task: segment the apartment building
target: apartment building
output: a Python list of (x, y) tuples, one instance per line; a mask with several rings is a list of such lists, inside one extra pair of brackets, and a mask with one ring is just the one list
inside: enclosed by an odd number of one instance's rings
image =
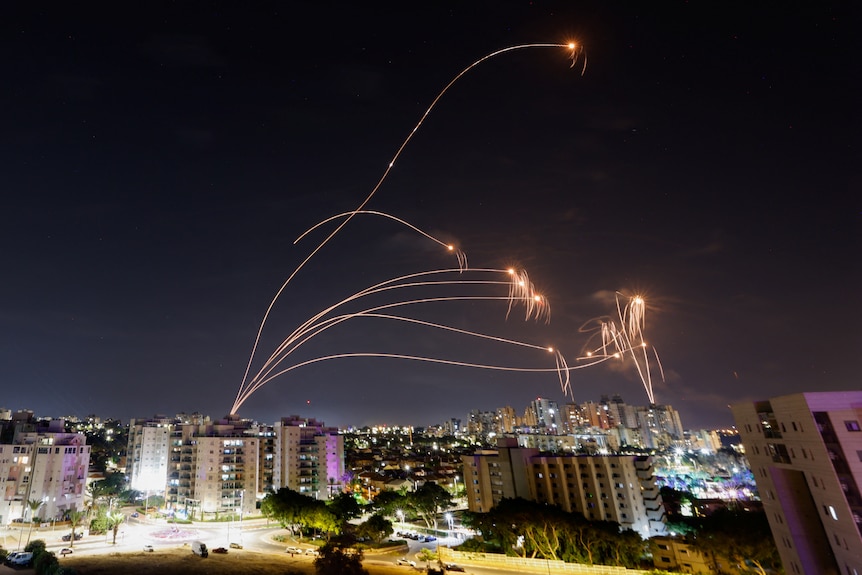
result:
[[(14, 416), (4, 428), (4, 439), (0, 447), (0, 490), (3, 494), (0, 504), (0, 524), (7, 524), (14, 519), (37, 517), (45, 520), (60, 519), (69, 511), (84, 509), (84, 495), (91, 451), (82, 433), (65, 433), (63, 420), (36, 421), (31, 412), (23, 412)], [(41, 501), (42, 505), (33, 513), (28, 506), (27, 501)]]
[(502, 438), (496, 450), (481, 450), (472, 455), (462, 456), (469, 511), (487, 512), (504, 498), (519, 497), (539, 502), (557, 505), (567, 511), (582, 513), (587, 519), (619, 522), (621, 527), (635, 530), (644, 537), (665, 534), (664, 514), (659, 493), (653, 477), (650, 457), (582, 455), (549, 455), (540, 453), (537, 449), (519, 447), (514, 439)]
[(171, 454), (167, 479), (166, 503), (175, 510), (199, 518), (212, 518), (221, 514), (246, 514), (254, 512), (256, 506), (259, 469), (259, 441), (250, 423), (235, 416), (228, 416), (220, 421), (200, 423), (179, 423), (174, 426), (171, 433)]
[(157, 417), (152, 419), (142, 420), (130, 419), (127, 452), (127, 466), (131, 488), (143, 493), (160, 492), (165, 489), (170, 455), (170, 447), (171, 431), (175, 420), (165, 417)]
[(862, 574), (862, 465), (862, 391), (797, 393), (731, 407), (785, 570), (786, 574), (849, 575)]
[(344, 474), (344, 449), (343, 438), (336, 428), (327, 427), (314, 419), (291, 416), (283, 418), (273, 426), (273, 450), (272, 483), (278, 487), (285, 487), (318, 499), (327, 500), (341, 491)]

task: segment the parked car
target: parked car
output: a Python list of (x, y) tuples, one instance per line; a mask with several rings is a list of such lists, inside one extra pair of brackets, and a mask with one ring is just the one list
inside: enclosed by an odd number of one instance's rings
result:
[(435, 536), (431, 535), (427, 535), (426, 537), (425, 535), (424, 541), (429, 542), (437, 541), (435, 540), (437, 539)]
[(237, 549), (243, 549), (243, 547), (241, 544), (233, 542), (232, 541), (229, 545), (230, 548)]
[(143, 547), (143, 551), (146, 552), (154, 552), (154, 549), (152, 545), (144, 545)]
[(59, 553), (60, 553), (61, 556), (65, 556), (73, 553), (73, 549), (69, 548), (62, 548)]
[(319, 550), (315, 548), (308, 548), (305, 552), (306, 555), (318, 556), (319, 554)]
[(298, 547), (292, 546), (288, 546), (285, 551), (286, 553), (295, 554), (300, 554), (300, 555), (304, 553), (303, 549)]
[(444, 564), (444, 568), (446, 571), (463, 572), (466, 570), (463, 567), (453, 563), (447, 563), (449, 564)]
[(416, 562), (405, 557), (401, 557), (403, 558), (399, 558), (396, 562), (397, 565), (405, 565), (413, 567), (416, 567)]
[(30, 566), (33, 561), (33, 552), (19, 552), (9, 561), (9, 565), (22, 567)]
[[(72, 540), (72, 536), (70, 532), (70, 534), (63, 535), (61, 539), (65, 542), (68, 542)], [(83, 533), (75, 533), (74, 538), (75, 536), (75, 541), (81, 540), (83, 537)]]
[(228, 549), (223, 547), (217, 547), (219, 548), (214, 548), (211, 553), (220, 554), (226, 554), (228, 553)]
[(137, 518), (139, 517), (139, 513), (137, 512), (133, 512), (130, 516), (133, 518)]

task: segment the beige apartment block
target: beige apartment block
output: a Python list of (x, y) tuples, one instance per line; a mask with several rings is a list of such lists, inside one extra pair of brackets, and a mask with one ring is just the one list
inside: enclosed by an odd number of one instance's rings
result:
[(788, 575), (862, 575), (862, 496), (859, 491), (862, 474), (862, 391), (800, 393), (731, 406), (785, 570)]

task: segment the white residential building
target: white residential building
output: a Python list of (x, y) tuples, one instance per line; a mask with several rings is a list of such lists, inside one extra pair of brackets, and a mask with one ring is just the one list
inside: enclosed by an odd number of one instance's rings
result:
[(144, 493), (157, 492), (163, 492), (166, 488), (168, 465), (170, 454), (170, 438), (174, 420), (167, 418), (155, 418), (143, 421), (134, 419), (130, 420), (127, 453), (127, 465), (131, 488)]
[(4, 525), (15, 519), (32, 517), (27, 501), (41, 501), (42, 503), (33, 516), (47, 520), (62, 518), (66, 512), (84, 509), (84, 494), (90, 458), (90, 447), (86, 445), (85, 435), (78, 433), (65, 433), (63, 420), (39, 421), (34, 420), (26, 425), (27, 431), (15, 432), (10, 443), (0, 444), (0, 491), (3, 495), (0, 505), (0, 524)]

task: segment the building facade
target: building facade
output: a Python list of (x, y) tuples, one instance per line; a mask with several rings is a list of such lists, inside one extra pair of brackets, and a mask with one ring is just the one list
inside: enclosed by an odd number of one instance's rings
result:
[(127, 453), (127, 467), (131, 488), (144, 493), (165, 491), (170, 452), (170, 443), (173, 420), (168, 418), (156, 418), (142, 421), (130, 420)]
[(731, 407), (785, 570), (787, 574), (858, 575), (862, 574), (862, 467), (862, 391), (798, 393)]
[[(9, 441), (0, 445), (0, 491), (3, 495), (0, 505), (0, 524), (6, 524), (17, 518), (29, 519), (33, 517), (48, 520), (62, 519), (67, 512), (84, 509), (84, 496), (91, 451), (82, 433), (65, 433), (63, 420), (38, 421), (34, 419), (11, 434)], [(42, 501), (41, 506), (33, 512), (28, 505), (28, 501)]]
[(651, 458), (630, 456), (554, 455), (541, 454), (537, 449), (519, 447), (514, 439), (502, 438), (496, 450), (482, 450), (462, 458), (469, 511), (487, 512), (504, 498), (520, 497), (534, 501), (556, 505), (567, 511), (580, 513), (589, 520), (615, 521), (624, 529), (632, 529), (645, 538), (665, 533), (663, 509), (660, 496), (653, 477)]
[(272, 481), (275, 487), (286, 487), (317, 499), (327, 500), (342, 490), (342, 480), (344, 476), (344, 449), (343, 438), (336, 428), (326, 427), (322, 422), (297, 416), (291, 416), (282, 419), (273, 426), (273, 460)]

